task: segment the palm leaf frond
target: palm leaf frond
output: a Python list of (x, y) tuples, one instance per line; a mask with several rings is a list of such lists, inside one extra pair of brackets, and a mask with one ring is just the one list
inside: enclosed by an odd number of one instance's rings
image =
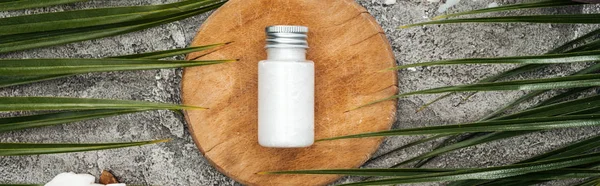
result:
[(0, 1), (0, 11), (18, 10), (23, 9), (36, 8), (49, 6), (79, 2), (87, 1), (89, 0), (50, 0), (52, 1), (46, 0), (19, 0), (17, 1), (5, 1), (7, 2)]
[(37, 82), (50, 80), (62, 78), (72, 76), (72, 74), (69, 74), (65, 75), (56, 75), (36, 76), (20, 76), (22, 77), (14, 76), (0, 76), (0, 88), (3, 88), (18, 85), (33, 83)]
[(376, 160), (379, 158), (384, 157), (386, 156), (410, 147), (425, 143), (431, 141), (444, 137), (451, 136), (449, 135), (444, 134), (442, 135), (436, 135), (418, 140), (408, 143), (382, 154), (378, 156), (372, 158), (368, 160), (365, 164), (370, 163), (368, 162)]
[(432, 94), (452, 92), (486, 91), (499, 91), (522, 90), (539, 90), (562, 89), (600, 86), (600, 75), (596, 74), (589, 74), (585, 75), (575, 75), (563, 77), (540, 79), (521, 80), (501, 82), (483, 83), (442, 87), (417, 91), (399, 94), (371, 102), (349, 110), (354, 110), (371, 105), (385, 101), (399, 98), (413, 95), (428, 94)]
[(190, 47), (177, 49), (167, 50), (162, 51), (152, 52), (137, 54), (128, 55), (112, 57), (110, 58), (127, 59), (158, 59), (175, 56), (180, 55), (207, 50), (222, 46), (229, 44), (230, 43), (220, 43), (216, 44), (202, 46)]
[[(538, 161), (564, 157), (577, 155), (586, 153), (593, 150), (600, 145), (600, 135), (592, 137), (579, 141), (577, 141), (559, 148), (550, 151), (518, 162), (519, 163), (528, 163)], [(449, 186), (468, 185), (479, 185), (490, 181), (474, 180), (471, 181), (459, 181), (451, 183)], [(501, 184), (508, 180), (495, 180), (496, 184)], [(556, 172), (557, 175), (566, 174), (565, 172)], [(532, 176), (530, 175), (523, 175), (526, 176)], [(590, 177), (589, 175), (585, 177)]]
[(0, 97), (0, 111), (23, 111), (46, 110), (85, 110), (108, 109), (139, 109), (144, 110), (167, 109), (177, 110), (184, 109), (206, 109), (201, 107), (161, 103), (156, 103), (140, 101), (122, 100), (99, 99), (81, 98), (53, 97)]
[[(478, 168), (462, 169), (455, 171), (426, 174), (420, 174), (409, 176), (402, 176), (389, 179), (385, 179), (345, 184), (342, 185), (383, 185), (428, 182), (438, 182), (479, 179), (490, 180), (511, 177), (533, 173), (543, 172), (539, 176), (548, 176), (545, 178), (537, 178), (525, 177), (522, 179), (546, 179), (559, 176), (564, 178), (583, 177), (580, 175), (576, 175), (575, 173), (587, 172), (585, 176), (596, 175), (596, 170), (585, 170), (577, 169), (573, 170), (574, 175), (557, 175), (551, 170), (569, 171), (566, 168), (597, 163), (600, 163), (600, 153), (591, 153), (582, 155), (572, 156), (529, 163), (524, 163), (512, 165), (484, 168)], [(323, 174), (323, 171), (336, 171), (334, 170), (301, 170), (301, 172), (291, 171), (279, 171), (267, 172), (264, 174), (313, 174), (311, 173)], [(352, 170), (352, 174), (359, 174), (360, 169), (356, 170)], [(391, 170), (387, 170), (386, 174)]]
[(209, 65), (236, 61), (234, 60), (222, 60), (200, 61), (173, 61), (163, 60), (141, 59), (112, 59), (108, 58), (106, 59), (10, 59), (0, 60), (0, 73), (3, 76), (15, 76), (19, 77), (28, 76), (55, 75), (76, 74), (94, 72), (120, 71), (133, 70), (144, 70), (153, 69), (176, 68)]
[[(389, 69), (394, 70), (405, 69), (411, 67), (433, 66), (436, 65), (475, 64), (550, 64), (571, 63), (592, 62), (596, 61), (600, 61), (600, 50), (593, 50), (595, 51), (576, 52), (572, 53), (560, 54), (553, 54), (530, 56), (505, 57), (495, 58), (472, 58), (451, 60), (437, 61), (428, 62), (402, 65), (395, 67)], [(510, 73), (517, 73), (525, 70), (529, 71), (532, 69), (519, 69), (519, 71)], [(589, 47), (595, 47), (594, 45)], [(528, 68), (534, 68), (529, 66)]]
[[(584, 86), (573, 89), (550, 99), (535, 106), (531, 109), (508, 116), (500, 117), (504, 111), (545, 92), (546, 90), (563, 88), (562, 86), (541, 88), (547, 84), (540, 87), (535, 85), (516, 88), (512, 90), (536, 90), (523, 97), (474, 123), (494, 123), (489, 128), (501, 127), (503, 121), (523, 121), (539, 119), (547, 116), (549, 122), (559, 121), (556, 126), (570, 123), (561, 121), (567, 118), (575, 119), (595, 115), (600, 112), (600, 108), (594, 106), (590, 107), (584, 106), (586, 101), (596, 100), (597, 96), (565, 102), (559, 102), (565, 98), (570, 97), (597, 85)], [(540, 183), (550, 180), (591, 177), (598, 178), (597, 169), (568, 169), (534, 172), (491, 179), (487, 179), (484, 175), (474, 176), (470, 179), (444, 180), (432, 180), (429, 179), (443, 173), (423, 174), (420, 181), (418, 176), (403, 176), (398, 178), (356, 183), (347, 185), (371, 185), (412, 183), (438, 181), (455, 181), (451, 185), (524, 185)], [(514, 70), (485, 79), (477, 85), (489, 85), (500, 78), (512, 76), (544, 67), (550, 64), (576, 62), (573, 58), (567, 58), (568, 55), (588, 52), (593, 53), (600, 48), (600, 41), (596, 39), (590, 43), (568, 50), (571, 46), (596, 36), (600, 34), (600, 30), (596, 30), (588, 34), (563, 45), (543, 56), (526, 56), (524, 57), (538, 57), (559, 56), (566, 57), (553, 62), (551, 58), (542, 59), (548, 61), (526, 62), (521, 61), (517, 62), (510, 58), (499, 59), (498, 63), (526, 64)], [(455, 19), (414, 24), (409, 26), (413, 26), (442, 23), (483, 22), (522, 22), (545, 23), (581, 23), (596, 24), (600, 23), (600, 14), (574, 14), (568, 15), (514, 16), (485, 18)], [(435, 149), (435, 153), (428, 153), (412, 161), (420, 160), (427, 156), (432, 157), (459, 148), (530, 133), (545, 129), (539, 128), (523, 128), (516, 130), (505, 128), (497, 131), (478, 131), (469, 138), (457, 143)], [(574, 143), (547, 153), (529, 159), (513, 166), (531, 163), (547, 162), (552, 158), (568, 158), (568, 156), (584, 154), (598, 146), (598, 139), (600, 135), (589, 139)], [(555, 0), (486, 9), (449, 15), (448, 17), (489, 12), (529, 8), (576, 5), (577, 3), (564, 0)], [(383, 99), (377, 102), (410, 95), (427, 94), (431, 91), (454, 92), (444, 88), (451, 87), (442, 87), (438, 89), (429, 89), (422, 92), (418, 91), (404, 94), (400, 94), (396, 97)], [(593, 73), (599, 70), (596, 64), (568, 77), (594, 76), (585, 74)], [(420, 131), (429, 134), (446, 134), (452, 131), (443, 131), (446, 126), (424, 127), (416, 130), (427, 128), (431, 133)], [(467, 60), (455, 64), (488, 63), (487, 59), (465, 59)], [(423, 66), (450, 64), (457, 61), (447, 60), (442, 63), (432, 62), (424, 64)], [(598, 165), (598, 162), (578, 165), (582, 167), (590, 167)], [(594, 178), (582, 184), (590, 185), (597, 182)], [(412, 129), (407, 129), (403, 135), (412, 135)], [(583, 62), (593, 62), (600, 61), (599, 59), (591, 59)], [(466, 126), (467, 132), (477, 126)], [(563, 110), (555, 106), (566, 106)], [(456, 128), (458, 133), (466, 132)], [(465, 88), (461, 86), (454, 86), (454, 88)], [(566, 54), (556, 54), (564, 51)], [(474, 91), (488, 91), (486, 90), (470, 90)], [(409, 66), (402, 66), (398, 68), (405, 68)], [(522, 127), (521, 122), (517, 128)], [(490, 61), (496, 60), (489, 57)], [(417, 66), (422, 66), (418, 64), (411, 64)], [(370, 173), (369, 176), (377, 176)], [(575, 108), (573, 111), (568, 108)], [(394, 169), (384, 169), (389, 171)]]
[[(502, 120), (520, 118), (543, 117), (562, 115), (567, 115), (587, 110), (600, 108), (595, 104), (600, 104), (600, 96), (593, 96), (586, 98), (580, 99), (543, 106), (541, 106), (505, 116), (493, 118), (492, 120)], [(420, 160), (428, 161), (430, 158), (438, 156), (445, 153), (459, 149), (489, 142), (513, 137), (530, 133), (534, 131), (512, 131), (496, 132), (478, 135), (473, 135), (469, 138), (466, 138), (458, 142), (451, 144), (437, 147), (430, 151), (412, 158), (396, 164), (391, 167), (396, 167)], [(323, 140), (329, 140), (328, 138)], [(342, 136), (342, 138), (346, 136)]]
[[(587, 43), (577, 47), (573, 47), (592, 38), (594, 38), (600, 35), (600, 29), (598, 29), (579, 37), (564, 44), (546, 53), (549, 54), (556, 54), (564, 52), (564, 53), (579, 52), (593, 50), (600, 50), (600, 40), (597, 39), (590, 43)], [(479, 83), (493, 82), (501, 79), (514, 76), (546, 67), (551, 64), (527, 64), (522, 66), (485, 78), (479, 81)], [(440, 100), (453, 94), (454, 93), (448, 93), (428, 102), (420, 107), (417, 111), (420, 111), (426, 108), (432, 104)], [(500, 113), (507, 109), (517, 105), (524, 101), (529, 100), (526, 98), (519, 98), (519, 101), (515, 101), (503, 110), (501, 109), (496, 112)], [(464, 100), (468, 99), (472, 96), (478, 92), (473, 92), (468, 94), (468, 95)], [(528, 97), (536, 97), (532, 94), (529, 94)], [(539, 91), (538, 95), (544, 92)], [(586, 74), (584, 73), (578, 73), (581, 74)], [(569, 50), (569, 48), (573, 48)]]
[(600, 24), (599, 14), (570, 14), (566, 15), (544, 15), (522, 16), (516, 16), (494, 17), (476, 18), (454, 19), (432, 21), (401, 26), (399, 28), (408, 28), (418, 26), (437, 24), (464, 23), (496, 23), (500, 22), (507, 23), (513, 23), (517, 22), (526, 23), (551, 23), (574, 24)]
[(265, 172), (261, 172), (257, 174), (337, 174), (341, 175), (364, 176), (407, 176), (429, 174), (435, 173), (450, 172), (459, 170), (461, 169), (424, 169), (426, 168), (420, 169), (397, 169), (338, 169), (316, 170), (301, 170), (287, 171)]
[(51, 154), (58, 153), (79, 152), (110, 149), (129, 147), (145, 145), (166, 142), (170, 140), (156, 140), (154, 141), (147, 141), (124, 143), (108, 143), (86, 144), (65, 144), (61, 143), (51, 144), (21, 143), (0, 143), (0, 156), (15, 156), (28, 155)]
[[(80, 24), (77, 19), (73, 20), (73, 28), (67, 29), (51, 29), (52, 25), (45, 26), (41, 26), (40, 30), (47, 30), (35, 32), (15, 34), (0, 36), (0, 53), (4, 53), (63, 44), (117, 35), (136, 31), (183, 19), (215, 9), (221, 6), (226, 1), (216, 0), (210, 0), (196, 1), (189, 0), (173, 4), (171, 6), (175, 5), (175, 9), (182, 9), (187, 11), (164, 14), (155, 14), (160, 17), (144, 19), (144, 16), (138, 20), (91, 26), (86, 24), (95, 24), (84, 21)], [(98, 9), (63, 12), (24, 16), (12, 17), (0, 19), (0, 25), (15, 25), (22, 22), (34, 24), (56, 18), (65, 17), (78, 18), (78, 16), (97, 16), (103, 13), (110, 13), (115, 8), (109, 8), (105, 9)], [(121, 7), (124, 9), (116, 12), (121, 14), (133, 13), (141, 11), (137, 9), (145, 10), (153, 8), (156, 6), (169, 6), (167, 5), (151, 5), (153, 6), (133, 7)], [(84, 23), (84, 27), (79, 26)], [(67, 21), (66, 25), (71, 24)]]
[[(404, 169), (398, 168), (400, 169), (337, 169), (315, 170), (304, 170), (286, 171), (266, 172), (262, 172), (258, 174), (271, 174), (275, 175), (282, 174), (316, 174), (314, 175), (330, 174), (356, 176), (369, 176), (392, 177), (414, 176), (418, 175), (422, 176), (427, 175), (434, 176), (431, 174), (442, 173), (446, 173), (467, 170), (465, 169), (438, 169), (416, 168), (408, 168)], [(600, 175), (600, 170), (592, 169), (582, 169), (567, 168), (563, 169), (548, 171), (537, 172), (518, 176), (504, 178), (505, 181), (527, 181), (536, 180), (559, 179), (565, 179), (582, 178)], [(463, 181), (462, 184), (467, 185), (480, 185), (471, 183), (475, 183), (490, 182), (486, 181), (474, 180), (476, 181)]]
[(587, 179), (580, 183), (573, 186), (598, 186), (596, 185), (600, 184), (600, 178), (596, 177), (591, 178)]
[(579, 5), (584, 3), (575, 2), (570, 0), (548, 0), (544, 1), (530, 3), (526, 3), (510, 5), (488, 8), (474, 10), (451, 14), (448, 14), (434, 17), (433, 20), (435, 20), (453, 17), (465, 15), (487, 13), (503, 11), (514, 10), (519, 10), (535, 8), (542, 8), (553, 7), (564, 6)]
[[(167, 50), (152, 52), (137, 54), (128, 55), (111, 57), (109, 58), (124, 59), (159, 59), (169, 57), (196, 52), (202, 51), (214, 48), (228, 44), (229, 43), (221, 43), (217, 44), (202, 46), (192, 47), (177, 49)], [(54, 75), (32, 76), (0, 76), (0, 88), (37, 82), (55, 79), (72, 76), (77, 74), (62, 74), (60, 75)], [(72, 59), (70, 63), (76, 63), (77, 59)]]
[(189, 0), (170, 4), (159, 5), (139, 6), (126, 7), (106, 8), (78, 10), (52, 13), (47, 13), (19, 16), (11, 17), (0, 19), (0, 36), (15, 35), (19, 34), (41, 32), (59, 30), (115, 24), (160, 18), (166, 15), (173, 15), (186, 12), (215, 2), (211, 0), (192, 1)]
[[(534, 131), (508, 131), (506, 132), (497, 132), (485, 134), (476, 137), (464, 139), (464, 140), (454, 143), (438, 147), (430, 151), (404, 161), (397, 163), (391, 167), (398, 167), (413, 162), (420, 160), (419, 164), (424, 164), (432, 158), (443, 154), (449, 152), (464, 148), (473, 146), (498, 140), (505, 139), (522, 135), (527, 134)], [(418, 167), (418, 165), (414, 167)]]
[(87, 120), (131, 113), (140, 112), (146, 110), (140, 110), (115, 109), (111, 110), (110, 109), (106, 110), (95, 110), (73, 111), (45, 114), (26, 116), (12, 117), (4, 118), (0, 118), (0, 132), (5, 132), (32, 128), (48, 126), (73, 122)]
[(432, 134), (458, 134), (468, 132), (483, 132), (506, 131), (521, 131), (544, 130), (560, 128), (564, 128), (590, 126), (595, 126), (600, 125), (600, 115), (594, 115), (585, 115), (563, 116), (552, 117), (534, 118), (517, 119), (494, 121), (490, 121), (449, 125), (429, 127), (406, 129), (402, 129), (352, 135), (341, 137), (328, 138), (325, 140), (331, 140), (351, 138), (378, 137), (385, 136), (413, 135)]
[[(454, 139), (458, 139), (459, 135), (454, 136), (447, 139), (428, 153), (422, 155), (396, 164), (391, 167), (396, 167), (415, 161), (420, 160), (414, 167), (419, 167), (438, 155), (450, 151), (491, 141), (502, 139), (504, 134), (499, 135), (483, 136), (481, 138), (440, 149), (446, 146), (448, 141)], [(597, 37), (600, 33), (600, 29), (597, 29), (564, 44), (548, 52), (547, 54), (554, 54), (562, 52), (573, 52), (586, 51), (586, 49), (595, 50), (600, 49), (594, 42), (585, 44), (578, 47), (573, 47), (588, 40)], [(500, 79), (514, 76), (542, 68), (547, 66), (550, 64), (528, 64), (480, 80), (479, 83), (493, 82)], [(546, 92), (548, 90), (537, 90), (522, 96), (508, 104), (481, 118), (479, 121), (485, 121), (499, 116), (506, 111), (522, 103)], [(576, 88), (555, 96), (536, 105), (541, 106), (557, 103), (560, 100), (591, 88)], [(447, 93), (421, 106), (417, 111), (421, 111), (436, 102), (455, 93)], [(574, 74), (585, 74), (592, 73), (600, 69), (600, 65), (593, 65)], [(485, 135), (487, 134), (475, 133), (459, 140), (459, 142), (470, 139), (478, 135)], [(528, 133), (529, 132), (503, 132), (506, 133), (515, 133), (504, 137), (512, 137)], [(466, 100), (478, 92), (472, 92), (463, 100)], [(421, 140), (416, 143), (421, 143), (428, 142)], [(396, 151), (396, 149), (391, 151), (391, 152)]]

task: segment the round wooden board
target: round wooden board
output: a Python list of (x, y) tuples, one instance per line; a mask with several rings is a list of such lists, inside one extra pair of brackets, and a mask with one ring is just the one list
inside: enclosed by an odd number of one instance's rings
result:
[[(319, 142), (308, 148), (285, 149), (265, 148), (258, 145), (257, 138), (257, 62), (266, 58), (264, 27), (271, 25), (289, 24), (308, 26), (310, 30), (308, 35), (310, 48), (307, 57), (315, 62), (316, 72), (316, 96), (315, 121), (316, 139), (389, 129), (395, 119), (396, 101), (392, 100), (345, 113), (345, 111), (365, 103), (393, 95), (397, 93), (397, 74), (393, 71), (380, 72), (380, 70), (395, 66), (395, 61), (391, 48), (381, 28), (370, 14), (362, 7), (351, 0), (231, 0), (212, 14), (208, 20), (204, 22), (191, 46), (195, 46), (234, 41), (232, 43), (199, 59), (241, 59), (237, 62), (185, 69), (182, 82), (182, 98), (184, 104), (209, 107), (209, 110), (187, 111), (186, 118), (192, 135), (198, 147), (204, 155), (219, 171), (244, 184), (251, 185), (324, 185), (334, 181), (340, 176), (330, 175), (257, 175), (256, 172), (283, 170), (345, 168), (355, 168), (364, 163), (379, 146), (381, 138), (354, 139)], [(188, 59), (196, 59), (201, 53), (188, 54)]]

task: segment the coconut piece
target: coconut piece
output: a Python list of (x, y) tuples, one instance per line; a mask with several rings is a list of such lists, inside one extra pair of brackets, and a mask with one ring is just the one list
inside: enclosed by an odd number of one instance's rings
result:
[(113, 174), (106, 170), (103, 170), (101, 174), (99, 179), (99, 183), (104, 184), (110, 184), (119, 183), (118, 181)]
[(73, 172), (67, 172), (65, 173), (61, 173), (55, 177), (49, 182), (44, 185), (45, 186), (99, 186), (125, 186), (127, 185), (121, 183), (111, 184), (107, 184), (109, 185), (94, 183), (95, 179), (95, 177), (89, 174), (77, 174)]

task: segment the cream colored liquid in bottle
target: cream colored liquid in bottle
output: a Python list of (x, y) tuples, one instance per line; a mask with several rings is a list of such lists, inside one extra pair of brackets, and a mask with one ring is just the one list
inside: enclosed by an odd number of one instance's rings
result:
[(266, 60), (260, 61), (258, 65), (258, 132), (259, 144), (264, 147), (283, 148), (290, 148), (307, 147), (313, 144), (314, 138), (314, 63), (306, 59), (306, 51), (308, 47), (307, 38), (308, 28), (303, 26), (291, 26), (282, 25), (278, 26), (271, 26), (266, 28), (267, 36), (267, 43), (266, 48), (268, 56)]

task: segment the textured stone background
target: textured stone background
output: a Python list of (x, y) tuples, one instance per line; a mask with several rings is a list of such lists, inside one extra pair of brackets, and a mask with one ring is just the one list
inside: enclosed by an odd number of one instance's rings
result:
[[(78, 123), (0, 134), (0, 142), (115, 142), (169, 138), (175, 139), (168, 143), (123, 149), (81, 153), (0, 158), (0, 182), (45, 183), (58, 173), (69, 171), (98, 175), (102, 169), (112, 170), (123, 182), (154, 185), (239, 185), (210, 166), (194, 145), (182, 118), (170, 111), (152, 111)], [(398, 0), (395, 4), (385, 5), (383, 0), (359, 0), (376, 18), (382, 25), (393, 47), (398, 63), (403, 64), (443, 59), (538, 54), (589, 31), (593, 26), (581, 25), (514, 24), (473, 24), (430, 26), (401, 30), (394, 29), (400, 25), (422, 21), (439, 14), (436, 9), (443, 3), (420, 0)], [(179, 103), (181, 70), (150, 70), (144, 71), (89, 74), (22, 86), (0, 89), (0, 96), (64, 96), (124, 99)], [(185, 47), (189, 43), (208, 14), (126, 35), (22, 52), (0, 55), (0, 58), (54, 58), (59, 57), (92, 58)], [(565, 143), (595, 134), (597, 130), (566, 129), (542, 132), (464, 149), (439, 158), (426, 165), (430, 167), (458, 167), (502, 165), (520, 160)], [(464, 95), (456, 95), (435, 104), (423, 112), (415, 113), (415, 109), (435, 96), (417, 96), (399, 100), (397, 128), (417, 127), (475, 120), (525, 92), (480, 93), (467, 102), (460, 102)], [(509, 68), (511, 66), (485, 65), (418, 68), (400, 71), (399, 85), (402, 92), (455, 84), (471, 83), (481, 78)], [(107, 6), (153, 4), (173, 2), (161, 0), (133, 0), (129, 1), (99, 1), (32, 10), (0, 13), (0, 17), (43, 12)], [(434, 144), (427, 144), (386, 156), (370, 163), (365, 167), (385, 167), (431, 148)], [(515, 3), (515, 0), (463, 0), (460, 4), (449, 9), (450, 12), (486, 7), (489, 3), (496, 2), (500, 4)], [(599, 6), (588, 6), (583, 8), (533, 10), (516, 14), (599, 12)], [(381, 154), (420, 137), (398, 137), (387, 139), (377, 154)], [(540, 74), (562, 74), (579, 66), (561, 66), (542, 70)], [(348, 182), (358, 178), (344, 178), (338, 182)]]

